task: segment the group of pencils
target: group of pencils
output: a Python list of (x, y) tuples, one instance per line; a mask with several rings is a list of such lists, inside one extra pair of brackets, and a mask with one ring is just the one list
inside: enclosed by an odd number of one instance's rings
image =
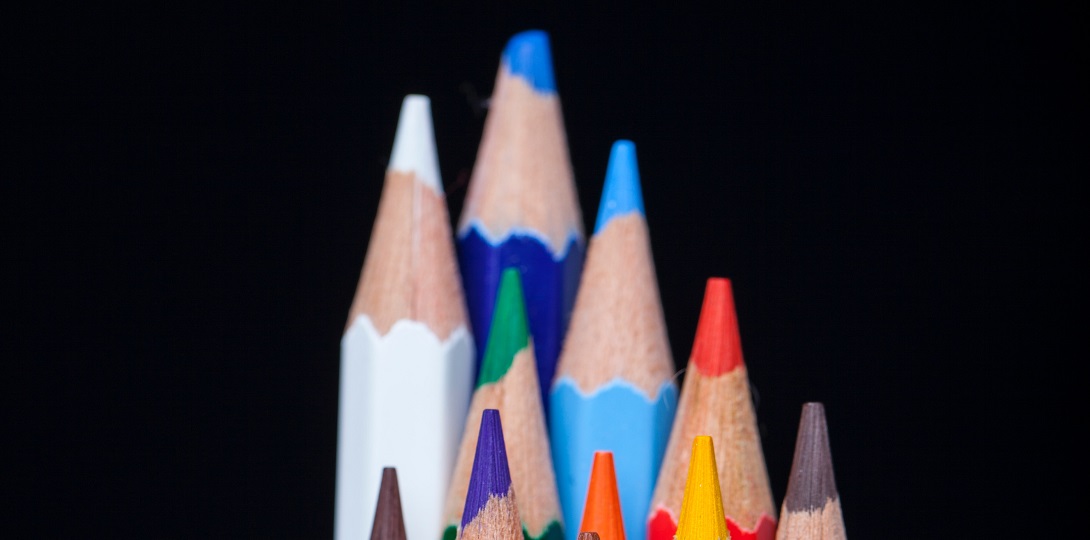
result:
[(817, 402), (803, 404), (790, 479), (777, 518), (753, 408), (729, 279), (709, 278), (682, 389), (677, 386), (653, 262), (634, 143), (620, 139), (612, 147), (593, 235), (585, 239), (546, 33), (532, 30), (512, 36), (504, 50), (457, 232), (452, 231), (439, 170), (428, 97), (411, 94), (403, 102), (375, 222), (341, 345), (335, 522), (335, 540), (471, 540), (596, 540), (845, 539), (844, 526), (833, 473), (823, 406)]

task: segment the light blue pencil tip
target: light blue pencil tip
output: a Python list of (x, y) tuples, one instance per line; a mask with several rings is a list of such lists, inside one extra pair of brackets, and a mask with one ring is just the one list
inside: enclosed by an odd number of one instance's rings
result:
[(600, 203), (594, 234), (597, 234), (605, 228), (611, 219), (633, 212), (638, 212), (643, 216), (644, 208), (634, 142), (626, 140), (618, 140), (613, 144)]
[(529, 30), (517, 34), (508, 41), (502, 56), (502, 60), (512, 74), (524, 78), (536, 91), (544, 93), (555, 93), (556, 89), (553, 71), (549, 37), (546, 32), (539, 30)]

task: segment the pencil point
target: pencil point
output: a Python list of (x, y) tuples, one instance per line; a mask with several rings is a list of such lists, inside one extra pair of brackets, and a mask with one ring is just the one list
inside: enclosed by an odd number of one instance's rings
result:
[(406, 540), (406, 534), (402, 511), (400, 495), (396, 469), (392, 467), (387, 467), (383, 469), (371, 536), (371, 540)]
[(514, 268), (508, 268), (503, 271), (498, 289), (491, 327), (489, 333), (477, 386), (497, 381), (506, 374), (518, 352), (527, 347), (529, 340), (528, 322), (523, 292), (518, 270)]
[(583, 517), (579, 531), (596, 531), (605, 540), (624, 540), (625, 534), (612, 452), (606, 451), (595, 451)]
[(789, 511), (812, 511), (822, 509), (827, 501), (838, 499), (828, 437), (826, 420), (823, 405), (818, 402), (810, 402), (803, 405), (791, 472), (784, 507)]
[(696, 335), (691, 356), (692, 362), (704, 375), (715, 376), (728, 372), (744, 364), (737, 319), (730, 279), (713, 277), (708, 279)]
[(511, 487), (511, 479), (499, 411), (495, 409), (485, 409), (482, 414), (476, 449), (461, 523), (463, 528), (472, 521), (488, 502), (490, 497), (503, 498), (508, 497)]
[(611, 219), (633, 212), (644, 214), (644, 208), (634, 142), (626, 140), (618, 140), (613, 144), (611, 152), (597, 218), (594, 234), (601, 232)]
[(546, 32), (539, 30), (529, 30), (517, 34), (508, 41), (502, 56), (502, 60), (512, 74), (523, 78), (536, 90), (543, 93), (556, 93), (556, 88), (554, 78), (549, 38)]
[(726, 540), (730, 538), (724, 515), (722, 498), (712, 438), (702, 434), (694, 439), (680, 515), (676, 535), (676, 540)]
[(422, 95), (409, 95), (404, 98), (400, 114), (389, 166), (390, 170), (414, 174), (420, 182), (430, 187), (438, 193), (443, 193), (436, 149), (430, 106), (430, 98)]

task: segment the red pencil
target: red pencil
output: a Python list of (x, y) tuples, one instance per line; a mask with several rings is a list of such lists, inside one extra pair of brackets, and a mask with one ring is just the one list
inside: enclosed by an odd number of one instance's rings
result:
[(715, 441), (715, 455), (722, 492), (723, 508), (727, 527), (733, 540), (772, 540), (776, 530), (775, 512), (749, 388), (748, 374), (743, 360), (738, 327), (730, 280), (723, 278), (710, 278), (707, 283), (706, 292), (688, 369), (685, 375), (678, 410), (652, 502), (649, 529), (650, 540), (673, 540), (681, 509), (686, 473), (689, 466), (689, 446), (697, 435), (710, 435)]

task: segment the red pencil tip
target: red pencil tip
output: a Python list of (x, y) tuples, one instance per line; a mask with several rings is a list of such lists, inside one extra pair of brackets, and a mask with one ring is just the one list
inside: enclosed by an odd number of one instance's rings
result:
[(716, 376), (730, 371), (744, 364), (742, 353), (736, 313), (730, 279), (714, 277), (708, 279), (706, 289), (691, 356), (691, 362), (703, 375)]

